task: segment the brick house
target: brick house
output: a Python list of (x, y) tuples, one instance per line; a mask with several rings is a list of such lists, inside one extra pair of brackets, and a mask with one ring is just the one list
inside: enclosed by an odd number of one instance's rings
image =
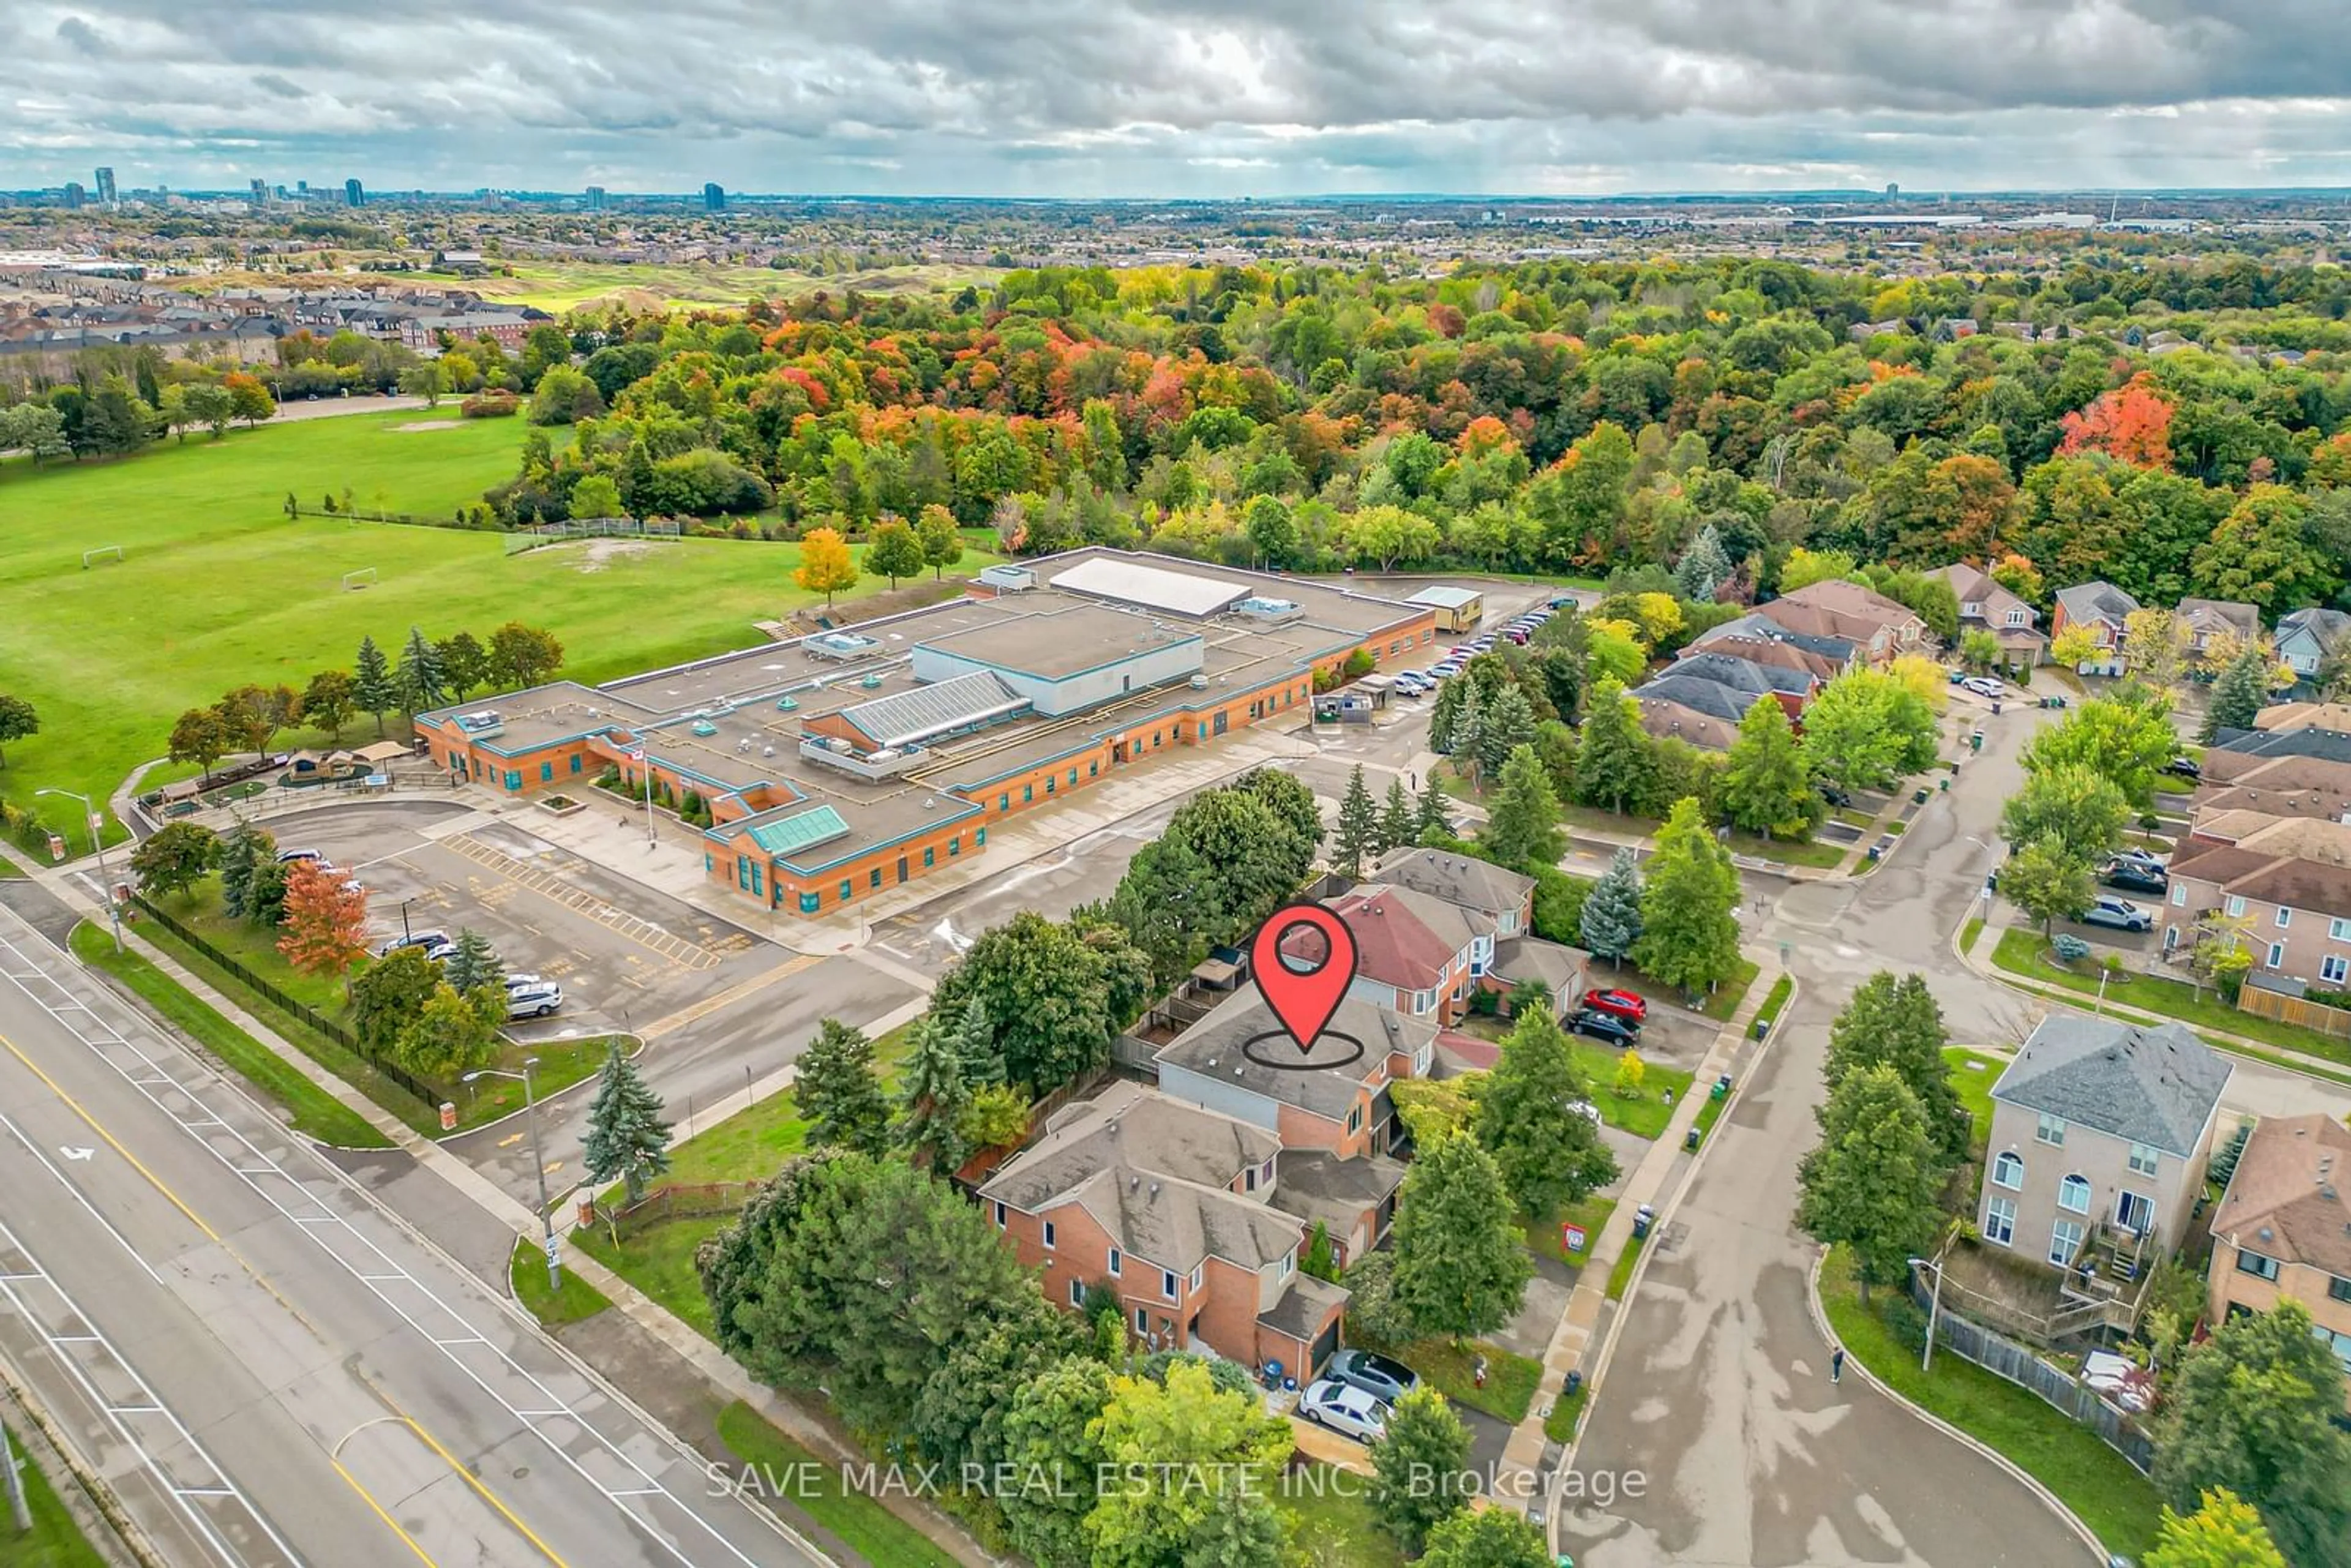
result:
[(1299, 1270), (1308, 1224), (1270, 1203), (1280, 1179), (1280, 1139), (1265, 1129), (1121, 1082), (1095, 1100), (1066, 1106), (1050, 1120), (1044, 1136), (997, 1171), (977, 1191), (983, 1207), (1027, 1266), (1040, 1269), (1048, 1299), (1074, 1309), (1092, 1285), (1114, 1291), (1132, 1330), (1148, 1347), (1207, 1350), (1255, 1370), (1272, 1361), (1307, 1375), (1337, 1347), (1347, 1291)]
[(1468, 998), (1492, 961), (1499, 929), (1495, 917), (1405, 886), (1364, 883), (1330, 903), (1329, 907), (1345, 922), (1354, 936), (1358, 951), (1357, 967), (1348, 994), (1381, 1009), (1439, 1026), (1456, 1023), (1468, 1009)]
[(2177, 1022), (2145, 1028), (2059, 1011), (2044, 1018), (1991, 1091), (1993, 1109), (1979, 1226), (1983, 1243), (2080, 1278), (2087, 1271), (2114, 1271), (2134, 1279), (2187, 1238), (2231, 1066)]
[(2135, 598), (2110, 583), (2096, 580), (2057, 591), (2049, 632), (2053, 643), (2075, 625), (2089, 631), (2098, 653), (2076, 665), (2077, 674), (2121, 675), (2125, 663), (2122, 653), (2126, 619), (2142, 607)]
[(2254, 810), (2226, 810), (2202, 814), (2173, 856), (2162, 943), (2167, 956), (2192, 951), (2200, 923), (2213, 914), (2249, 920), (2255, 969), (2327, 988), (2351, 988), (2351, 824), (2315, 816), (2280, 816)]
[(2346, 1405), (2351, 1407), (2351, 1130), (2328, 1116), (2317, 1113), (2261, 1121), (2247, 1142), (2210, 1227), (2214, 1245), (2209, 1277), (2208, 1312), (2212, 1320), (2270, 1310), (2283, 1297), (2300, 1301), (2312, 1313), (2314, 1332), (2332, 1349), (2346, 1378)]
[(1833, 579), (1813, 583), (1758, 606), (1756, 613), (1794, 632), (1845, 638), (1859, 645), (1868, 664), (1882, 666), (1903, 654), (1918, 651), (1928, 632), (1923, 619), (1906, 606), (1855, 582)]
[(1310, 1071), (1287, 1070), (1258, 1060), (1270, 1049), (1295, 1051), (1263, 999), (1251, 988), (1235, 992), (1154, 1055), (1162, 1093), (1273, 1132), (1284, 1149), (1321, 1148), (1343, 1156), (1391, 1153), (1402, 1134), (1387, 1089), (1394, 1079), (1428, 1075), (1435, 1061), (1436, 1025), (1387, 1011), (1352, 994), (1343, 998), (1325, 1033), (1360, 1042), (1362, 1054), (1345, 1064)]
[(2045, 661), (2049, 638), (2039, 631), (2040, 612), (1979, 568), (1963, 562), (1948, 565), (1938, 573), (1952, 589), (1959, 602), (1960, 631), (1986, 630), (2000, 643), (2004, 661), (2010, 667), (2029, 669)]
[(1708, 631), (1680, 652), (1677, 659), (1688, 659), (1708, 653), (1723, 653), (1752, 663), (1803, 671), (1825, 683), (1855, 665), (1862, 658), (1862, 644), (1853, 639), (1830, 633), (1797, 632), (1761, 613), (1753, 612)]
[(1458, 905), (1494, 923), (1493, 950), (1479, 982), (1484, 988), (1506, 996), (1522, 984), (1532, 982), (1546, 988), (1554, 1012), (1562, 1012), (1583, 989), (1589, 957), (1583, 950), (1532, 936), (1534, 878), (1468, 856), (1423, 848), (1395, 851), (1369, 879), (1375, 883), (1399, 886)]

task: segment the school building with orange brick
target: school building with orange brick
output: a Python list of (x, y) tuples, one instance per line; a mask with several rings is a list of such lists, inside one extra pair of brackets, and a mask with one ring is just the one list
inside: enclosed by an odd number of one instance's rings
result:
[(652, 784), (674, 805), (692, 793), (706, 805), (705, 873), (739, 896), (773, 910), (817, 918), (985, 851), (991, 824), (1247, 726), (1303, 719), (1317, 672), (1336, 670), (1359, 650), (1391, 668), (1426, 656), (1437, 633), (1433, 611), (1333, 585), (1097, 548), (988, 568), (959, 600), (787, 643), (776, 643), (591, 687), (566, 681), (419, 715), (415, 726), (435, 761), (459, 779), (510, 795), (585, 791), (610, 768), (633, 798)]

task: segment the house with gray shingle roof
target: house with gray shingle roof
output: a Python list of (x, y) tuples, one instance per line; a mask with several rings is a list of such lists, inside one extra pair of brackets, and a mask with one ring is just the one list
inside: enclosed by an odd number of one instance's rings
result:
[(2186, 1241), (2231, 1066), (2183, 1025), (2169, 1022), (2147, 1028), (2062, 1010), (2045, 1017), (1992, 1088), (1993, 1112), (1979, 1225), (1983, 1243), (2068, 1273), (2070, 1287), (2094, 1301), (2100, 1287), (2134, 1286), (2155, 1261)]
[(2098, 652), (2076, 666), (2077, 673), (2118, 675), (2124, 671), (2123, 644), (2126, 617), (2142, 608), (2133, 596), (2108, 582), (2095, 580), (2058, 590), (2050, 631), (2053, 643), (2072, 627), (2080, 626), (2091, 633)]

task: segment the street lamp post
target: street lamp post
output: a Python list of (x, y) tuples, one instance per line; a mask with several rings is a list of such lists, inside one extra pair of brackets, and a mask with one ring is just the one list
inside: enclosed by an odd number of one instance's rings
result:
[(1933, 1271), (1935, 1283), (1930, 1299), (1930, 1312), (1921, 1364), (1922, 1373), (1931, 1371), (1931, 1361), (1939, 1313), (1939, 1300), (1943, 1279), (1943, 1267), (1938, 1260), (1912, 1257), (1907, 1260), (1915, 1269), (1928, 1269)]
[(538, 1063), (537, 1057), (525, 1058), (520, 1073), (496, 1069), (483, 1069), (465, 1073), (460, 1081), (470, 1085), (484, 1075), (517, 1080), (524, 1085), (526, 1099), (526, 1123), (529, 1136), (543, 1230), (543, 1249), (547, 1263), (550, 1290), (559, 1290), (561, 1280), (556, 1251), (550, 1202), (546, 1185), (545, 1166), (538, 1124), (532, 1071)]
[(100, 832), (100, 818), (89, 797), (75, 791), (53, 788), (42, 788), (34, 791), (37, 797), (54, 795), (75, 799), (82, 805), (92, 847), (97, 856), (100, 872), (102, 897), (109, 912), (116, 953), (120, 955), (123, 950), (120, 912), (106, 860), (105, 849)]
[(1982, 919), (1986, 926), (1990, 924), (1993, 894), (1993, 872), (1999, 851), (1996, 843), (1987, 841), (1973, 835), (1968, 835), (1965, 841), (1984, 850), (1986, 854), (1985, 872), (1981, 881)]

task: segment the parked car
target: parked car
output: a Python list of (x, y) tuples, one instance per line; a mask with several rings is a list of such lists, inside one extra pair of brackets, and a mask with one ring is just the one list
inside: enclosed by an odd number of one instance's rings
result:
[(378, 957), (386, 956), (405, 947), (415, 946), (430, 948), (436, 945), (453, 945), (446, 933), (438, 929), (427, 929), (410, 932), (383, 943), (377, 950)]
[(420, 945), (427, 959), (435, 963), (444, 963), (457, 951), (456, 943), (444, 937), (434, 941)]
[(1639, 1026), (1612, 1014), (1593, 1009), (1580, 1009), (1566, 1021), (1569, 1031), (1613, 1044), (1628, 1047), (1638, 1043)]
[(1850, 792), (1839, 787), (1823, 783), (1816, 786), (1817, 793), (1830, 807), (1839, 809), (1850, 808), (1854, 801)]
[(2154, 873), (2165, 873), (2168, 868), (2168, 860), (2148, 851), (2128, 848), (2116, 851), (2108, 857), (2110, 862), (2128, 863)]
[(556, 984), (537, 974), (507, 974), (504, 981), (505, 988), (511, 994), (518, 991), (544, 988), (554, 988)]
[(1970, 676), (1959, 682), (1962, 689), (1989, 698), (1999, 698), (2006, 695), (2006, 689), (2001, 682), (1985, 676)]
[(1353, 1348), (1338, 1351), (1324, 1366), (1324, 1380), (1336, 1380), (1361, 1390), (1384, 1402), (1393, 1403), (1418, 1385), (1418, 1375), (1398, 1361), (1369, 1352)]
[(289, 864), (301, 862), (315, 862), (323, 865), (327, 863), (327, 859), (323, 852), (314, 848), (296, 848), (279, 852), (275, 858), (279, 864)]
[(1506, 628), (1502, 634), (1503, 638), (1515, 645), (1523, 646), (1529, 642), (1530, 633), (1526, 629), (1516, 627)]
[(1429, 688), (1427, 678), (1416, 672), (1402, 672), (1392, 677), (1392, 687), (1405, 695), (1423, 695)]
[(1464, 663), (1448, 658), (1433, 666), (1429, 673), (1441, 681), (1450, 679), (1458, 674), (1464, 666)]
[(563, 1004), (563, 993), (559, 985), (543, 983), (538, 986), (508, 990), (509, 1020), (548, 1017), (557, 1011)]
[(1574, 1100), (1568, 1103), (1567, 1108), (1570, 1113), (1589, 1121), (1596, 1127), (1602, 1124), (1603, 1117), (1597, 1107), (1586, 1100)]
[(1620, 988), (1593, 988), (1583, 993), (1582, 1009), (1609, 1013), (1636, 1023), (1646, 1020), (1647, 1007), (1646, 998), (1637, 994)]
[(2180, 778), (2191, 781), (2200, 781), (2200, 763), (2196, 759), (2185, 757), (2179, 757), (2166, 764), (2161, 771), (2166, 774)]
[(1305, 1419), (1369, 1444), (1384, 1436), (1388, 1406), (1364, 1390), (1327, 1377), (1310, 1385), (1301, 1401), (1300, 1415)]
[(2105, 885), (2128, 891), (2159, 896), (2168, 893), (2168, 877), (2164, 872), (2135, 862), (2117, 860), (2107, 864), (2101, 873), (2100, 880)]
[(2141, 906), (2118, 897), (2100, 896), (2077, 919), (2081, 924), (2105, 926), (2130, 932), (2144, 932), (2152, 929), (2152, 915)]

